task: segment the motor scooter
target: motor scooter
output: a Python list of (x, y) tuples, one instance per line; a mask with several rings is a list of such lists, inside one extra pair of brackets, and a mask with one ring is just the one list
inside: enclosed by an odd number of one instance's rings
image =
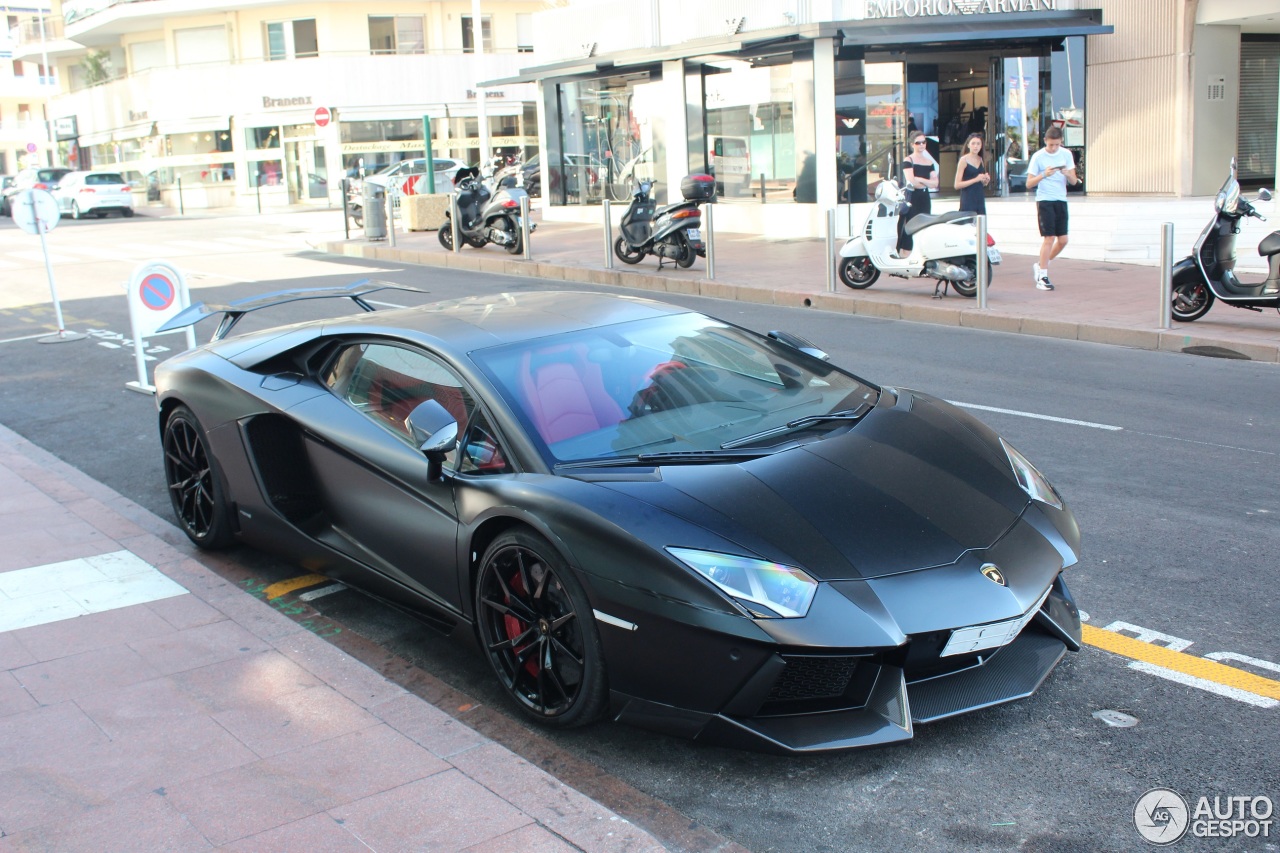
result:
[[(528, 195), (522, 188), (493, 186), (479, 180), (479, 170), (474, 167), (457, 170), (454, 180), (459, 216), (458, 229), (462, 242), (475, 248), (481, 248), (490, 242), (503, 247), (511, 254), (520, 254), (523, 250), (520, 210), (520, 201)], [(438, 231), (438, 239), (443, 247), (452, 252), (454, 243), (451, 214), (446, 210), (446, 219)], [(536, 229), (535, 223), (529, 223), (530, 234)]]
[(699, 203), (711, 198), (714, 191), (714, 178), (709, 175), (688, 175), (681, 182), (683, 201), (658, 208), (651, 196), (651, 182), (642, 180), (632, 194), (632, 199), (621, 221), (620, 234), (614, 241), (614, 254), (626, 264), (637, 264), (648, 254), (657, 255), (660, 270), (665, 259), (673, 260), (679, 268), (689, 268), (699, 256), (706, 257), (706, 248), (701, 235), (701, 214)]
[[(1268, 273), (1265, 281), (1250, 284), (1238, 280), (1234, 270), (1237, 258), (1235, 245), (1242, 218), (1250, 217), (1266, 220), (1241, 193), (1236, 171), (1236, 161), (1232, 157), (1230, 175), (1215, 198), (1215, 214), (1194, 244), (1191, 254), (1174, 265), (1172, 272), (1172, 318), (1181, 322), (1192, 322), (1207, 313), (1216, 298), (1232, 306), (1260, 312), (1264, 308), (1280, 308), (1280, 231), (1273, 231), (1260, 242), (1257, 253), (1268, 261)], [(1272, 197), (1269, 190), (1261, 189), (1254, 201), (1268, 201)]]
[[(903, 230), (913, 237), (913, 248), (907, 257), (896, 257), (897, 227), (906, 196), (895, 180), (887, 179), (878, 184), (875, 194), (876, 204), (872, 206), (861, 228), (851, 236), (840, 250), (837, 269), (840, 280), (849, 288), (864, 289), (871, 286), (882, 273), (903, 278), (928, 277), (936, 279), (934, 298), (945, 295), (948, 284), (963, 296), (972, 297), (977, 293), (977, 254), (973, 213), (954, 211), (935, 215), (923, 214), (912, 217)], [(986, 250), (988, 283), (991, 281), (992, 266), (1001, 263), (1001, 256), (992, 237), (988, 233)]]

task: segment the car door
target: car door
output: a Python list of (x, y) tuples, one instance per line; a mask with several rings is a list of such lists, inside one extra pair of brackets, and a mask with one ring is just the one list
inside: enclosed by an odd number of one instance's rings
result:
[[(290, 410), (305, 430), (307, 455), (330, 526), (317, 538), (393, 579), (412, 586), (452, 611), (461, 610), (462, 594), (459, 582), (458, 523), (452, 476), (433, 482), (427, 480), (427, 460), (412, 442), (406, 419), (415, 406), (433, 398), (458, 419), (460, 436), (475, 406), (474, 397), (451, 368), (425, 351), (393, 343), (373, 341), (347, 344), (333, 357), (320, 380), (329, 391)], [(457, 469), (457, 449), (445, 463), (449, 472)]]

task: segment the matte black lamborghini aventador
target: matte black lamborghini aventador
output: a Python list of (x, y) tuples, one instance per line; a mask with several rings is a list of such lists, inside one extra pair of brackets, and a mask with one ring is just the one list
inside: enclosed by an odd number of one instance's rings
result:
[[(190, 539), (207, 548), (243, 541), (287, 555), (312, 568), (415, 608), (443, 627), (474, 632), (503, 687), (527, 714), (551, 726), (575, 726), (608, 717), (689, 737), (781, 753), (830, 750), (909, 740), (914, 725), (1028, 696), (1081, 636), (1079, 616), (1062, 574), (1076, 562), (1080, 531), (1056, 490), (1019, 452), (972, 416), (932, 396), (876, 385), (832, 365), (811, 344), (786, 333), (757, 334), (720, 320), (656, 301), (583, 292), (539, 292), (470, 299), (301, 324), (225, 338), (243, 312), (297, 296), (188, 310), (182, 323), (225, 312), (216, 341), (158, 365), (155, 378), (167, 481), (176, 515)], [(358, 301), (375, 285), (339, 292)]]

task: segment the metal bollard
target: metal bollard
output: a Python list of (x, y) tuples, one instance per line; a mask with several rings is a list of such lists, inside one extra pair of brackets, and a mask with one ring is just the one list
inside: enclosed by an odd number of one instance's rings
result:
[(350, 240), (350, 221), (349, 216), (350, 214), (348, 201), (349, 179), (344, 177), (341, 182), (342, 202), (342, 207), (344, 226), (344, 239)]
[(826, 270), (826, 290), (830, 293), (836, 293), (835, 268), (835, 230), (836, 212), (834, 208), (827, 211), (826, 244), (826, 255), (827, 259)]
[(524, 260), (532, 260), (530, 242), (530, 199), (526, 193), (520, 200), (521, 234), (523, 257)]
[(704, 241), (706, 249), (706, 256), (707, 276), (708, 280), (715, 280), (714, 220), (714, 204), (707, 204), (705, 210), (705, 228)]
[(761, 172), (759, 181), (760, 197), (762, 204), (766, 203), (765, 173)]
[(1171, 315), (1173, 295), (1172, 282), (1174, 231), (1173, 223), (1167, 222), (1162, 224), (1161, 247), (1161, 279), (1159, 321), (1159, 329), (1164, 330), (1170, 329), (1172, 319)]
[(180, 215), (185, 215), (185, 211), (182, 186), (182, 180), (179, 176), (177, 179), (177, 192), (179, 201)]
[(455, 193), (450, 196), (450, 221), (449, 225), (452, 232), (452, 251), (459, 254), (461, 247), (461, 236), (458, 221), (459, 213), (457, 203), (457, 194)]
[(395, 211), (399, 194), (398, 188), (393, 185), (390, 192), (389, 197), (385, 206), (386, 210), (386, 219), (389, 244), (392, 248), (396, 246), (395, 225)]
[(976, 284), (978, 309), (987, 309), (987, 296), (989, 265), (987, 258), (987, 220), (985, 215), (978, 215), (975, 219), (977, 233), (976, 262)]
[(605, 269), (614, 269), (614, 259), (612, 246), (613, 242), (612, 233), (611, 204), (611, 200), (606, 198), (602, 203), (604, 222), (604, 242), (605, 264)]

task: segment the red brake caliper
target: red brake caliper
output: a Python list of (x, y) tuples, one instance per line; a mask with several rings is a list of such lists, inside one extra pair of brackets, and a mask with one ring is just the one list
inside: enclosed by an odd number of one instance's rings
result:
[[(504, 628), (509, 640), (514, 640), (526, 631), (528, 626), (509, 612), (504, 617)], [(527, 593), (521, 574), (517, 571), (509, 581), (509, 586), (513, 593), (524, 597)], [(537, 677), (539, 670), (539, 663), (536, 656), (526, 661), (524, 667), (530, 676)], [(518, 656), (529, 644), (513, 647), (514, 653)], [(509, 595), (504, 602), (509, 608), (511, 603)]]

